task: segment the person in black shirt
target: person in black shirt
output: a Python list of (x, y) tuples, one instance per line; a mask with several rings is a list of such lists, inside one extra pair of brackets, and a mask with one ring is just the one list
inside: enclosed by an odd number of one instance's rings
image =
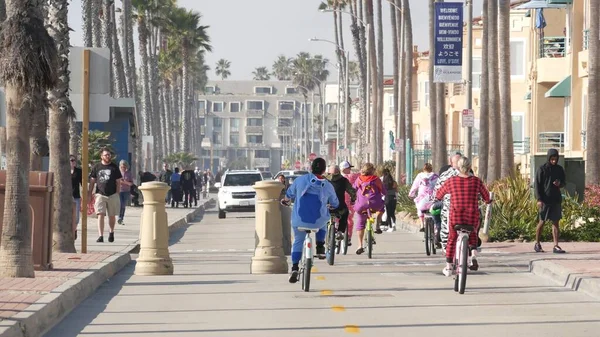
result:
[(119, 213), (120, 209), (119, 187), (122, 176), (119, 168), (115, 163), (111, 162), (111, 152), (107, 149), (101, 150), (101, 162), (94, 165), (91, 169), (89, 190), (90, 200), (87, 202), (91, 202), (92, 190), (93, 192), (95, 184), (97, 187), (94, 204), (95, 211), (98, 216), (98, 223), (99, 237), (96, 242), (104, 242), (103, 238), (104, 228), (104, 217), (108, 216), (110, 229), (108, 242), (114, 242), (114, 229), (116, 221), (116, 217)]
[(184, 207), (192, 207), (192, 200), (195, 199), (195, 206), (197, 206), (197, 201), (195, 191), (194, 191), (196, 183), (196, 176), (194, 172), (190, 169), (185, 169), (181, 174), (181, 184), (184, 195)]
[(336, 233), (336, 240), (342, 240), (348, 224), (349, 209), (345, 202), (345, 194), (348, 193), (351, 198), (351, 202), (354, 202), (356, 198), (356, 190), (352, 186), (348, 179), (343, 176), (338, 165), (331, 165), (329, 169), (329, 175), (326, 177), (333, 186), (337, 197), (339, 201), (339, 207), (332, 211), (340, 216), (338, 226), (338, 230)]
[(80, 220), (81, 208), (81, 199), (80, 186), (82, 186), (82, 169), (77, 167), (77, 160), (75, 156), (71, 154), (70, 159), (71, 172), (72, 186), (72, 194), (74, 201), (75, 214), (73, 224), (73, 231), (74, 239), (77, 240), (77, 227)]

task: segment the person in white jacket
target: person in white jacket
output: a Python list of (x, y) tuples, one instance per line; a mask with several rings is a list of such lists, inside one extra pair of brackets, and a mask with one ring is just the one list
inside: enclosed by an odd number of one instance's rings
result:
[(415, 204), (419, 218), (421, 219), (421, 227), (420, 231), (424, 232), (424, 216), (423, 211), (430, 209), (432, 202), (432, 197), (437, 180), (439, 176), (433, 171), (433, 167), (430, 163), (426, 163), (423, 168), (422, 172), (418, 174), (413, 183), (408, 196), (414, 198)]

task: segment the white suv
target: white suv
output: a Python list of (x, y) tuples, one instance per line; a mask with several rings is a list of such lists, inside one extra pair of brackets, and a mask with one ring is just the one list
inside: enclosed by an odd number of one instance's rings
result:
[(238, 170), (227, 170), (224, 174), (220, 182), (214, 185), (219, 188), (218, 195), (219, 218), (222, 219), (226, 217), (226, 212), (231, 212), (244, 211), (253, 212), (255, 209), (256, 192), (252, 186), (257, 182), (264, 180), (260, 171)]

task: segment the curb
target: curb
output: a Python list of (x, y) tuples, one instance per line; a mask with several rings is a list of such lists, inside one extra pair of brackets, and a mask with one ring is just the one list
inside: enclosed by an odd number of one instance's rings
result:
[(52, 327), (88, 297), (95, 292), (97, 288), (127, 265), (131, 260), (129, 253), (116, 253), (97, 264), (89, 270), (81, 273), (50, 292), (31, 305), (24, 311), (18, 313), (10, 318), (0, 322), (0, 337), (19, 337), (40, 336), (48, 329)]
[[(0, 322), (0, 337), (23, 337), (40, 336), (49, 330), (92, 294), (105, 282), (131, 262), (130, 252), (139, 248), (139, 242), (136, 242), (115, 253), (86, 271), (81, 273), (54, 289), (21, 312)], [(203, 204), (169, 226), (169, 234), (191, 223), (196, 218), (201, 215), (214, 203), (214, 199), (210, 198)]]
[(574, 273), (567, 268), (547, 260), (532, 260), (529, 265), (529, 271), (533, 274), (546, 278), (566, 288), (585, 293), (586, 294), (597, 299), (600, 299), (600, 278), (580, 273)]

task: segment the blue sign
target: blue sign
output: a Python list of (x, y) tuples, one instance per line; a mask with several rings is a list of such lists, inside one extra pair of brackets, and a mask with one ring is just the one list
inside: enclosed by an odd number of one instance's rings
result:
[(433, 53), (434, 65), (434, 83), (460, 83), (463, 81), (462, 77), (463, 33), (463, 2), (435, 2), (435, 44)]

